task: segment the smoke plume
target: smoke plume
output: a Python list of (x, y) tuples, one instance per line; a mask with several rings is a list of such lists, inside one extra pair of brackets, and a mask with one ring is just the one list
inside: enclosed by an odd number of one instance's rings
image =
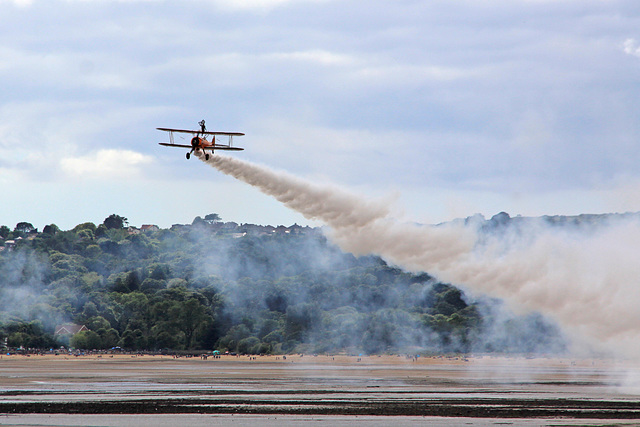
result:
[(465, 287), (467, 291), (486, 294), (504, 299), (513, 307), (525, 311), (537, 311), (555, 320), (579, 343), (628, 355), (640, 355), (640, 308), (640, 288), (637, 283), (640, 276), (640, 265), (635, 258), (640, 249), (640, 224), (634, 216), (586, 230), (579, 227), (551, 227), (541, 221), (531, 221), (526, 228), (509, 229), (487, 235), (475, 221), (451, 223), (439, 226), (426, 226), (400, 222), (391, 217), (387, 202), (367, 200), (340, 189), (317, 185), (285, 173), (233, 158), (213, 156), (206, 162), (222, 172), (252, 185), (308, 218), (321, 221), (329, 227), (328, 236), (344, 250), (358, 255), (375, 253), (391, 263), (412, 271), (426, 271), (441, 280)]

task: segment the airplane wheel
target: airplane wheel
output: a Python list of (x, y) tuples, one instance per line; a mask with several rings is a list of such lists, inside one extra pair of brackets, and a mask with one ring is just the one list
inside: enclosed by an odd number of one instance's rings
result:
[(192, 153), (188, 152), (186, 154), (186, 159), (190, 159), (190, 154)]
[(205, 160), (209, 160), (210, 155), (208, 153), (206, 154), (205, 155)]

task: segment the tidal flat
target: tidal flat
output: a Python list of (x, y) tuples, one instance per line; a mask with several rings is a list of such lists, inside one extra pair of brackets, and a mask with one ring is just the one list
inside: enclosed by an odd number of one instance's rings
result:
[(398, 427), (420, 423), (432, 425), (640, 425), (640, 364), (629, 360), (477, 356), (471, 357), (412, 357), (404, 355), (367, 356), (319, 355), (191, 357), (106, 354), (81, 356), (59, 355), (4, 355), (0, 360), (0, 425), (79, 426), (111, 426), (228, 425), (248, 426), (263, 425), (296, 425), (313, 421), (315, 425), (394, 425)]

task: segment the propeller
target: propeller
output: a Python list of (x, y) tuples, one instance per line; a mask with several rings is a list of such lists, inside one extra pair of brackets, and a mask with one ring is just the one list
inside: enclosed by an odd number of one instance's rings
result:
[(198, 148), (199, 142), (199, 138), (196, 134), (191, 140), (191, 145), (192, 147), (190, 151), (189, 151), (186, 156), (188, 160), (189, 159), (191, 154), (192, 153)]

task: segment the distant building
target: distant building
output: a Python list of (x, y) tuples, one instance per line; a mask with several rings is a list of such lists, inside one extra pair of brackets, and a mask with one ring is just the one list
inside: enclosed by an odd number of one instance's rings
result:
[(55, 330), (54, 335), (55, 336), (65, 335), (72, 336), (80, 332), (89, 331), (89, 329), (85, 325), (81, 325), (70, 323), (66, 323), (61, 325), (56, 326)]
[(129, 226), (127, 230), (129, 235), (135, 235), (140, 234), (141, 230), (133, 226)]
[(248, 235), (253, 236), (263, 236), (268, 235), (272, 233), (272, 229), (268, 229), (263, 226), (252, 224), (242, 224), (239, 228), (240, 230)]
[(145, 224), (141, 226), (140, 230), (143, 232), (154, 232), (159, 230), (159, 227), (156, 225), (149, 224)]
[(285, 227), (287, 226), (279, 225), (281, 226), (276, 227), (274, 231), (277, 234), (289, 234), (290, 232), (289, 228)]
[(190, 224), (173, 224), (170, 229), (172, 231), (183, 231), (187, 230), (192, 227), (191, 226)]
[(226, 222), (221, 224), (220, 228), (224, 230), (234, 230), (238, 228), (240, 226), (236, 223), (231, 221), (232, 222)]

